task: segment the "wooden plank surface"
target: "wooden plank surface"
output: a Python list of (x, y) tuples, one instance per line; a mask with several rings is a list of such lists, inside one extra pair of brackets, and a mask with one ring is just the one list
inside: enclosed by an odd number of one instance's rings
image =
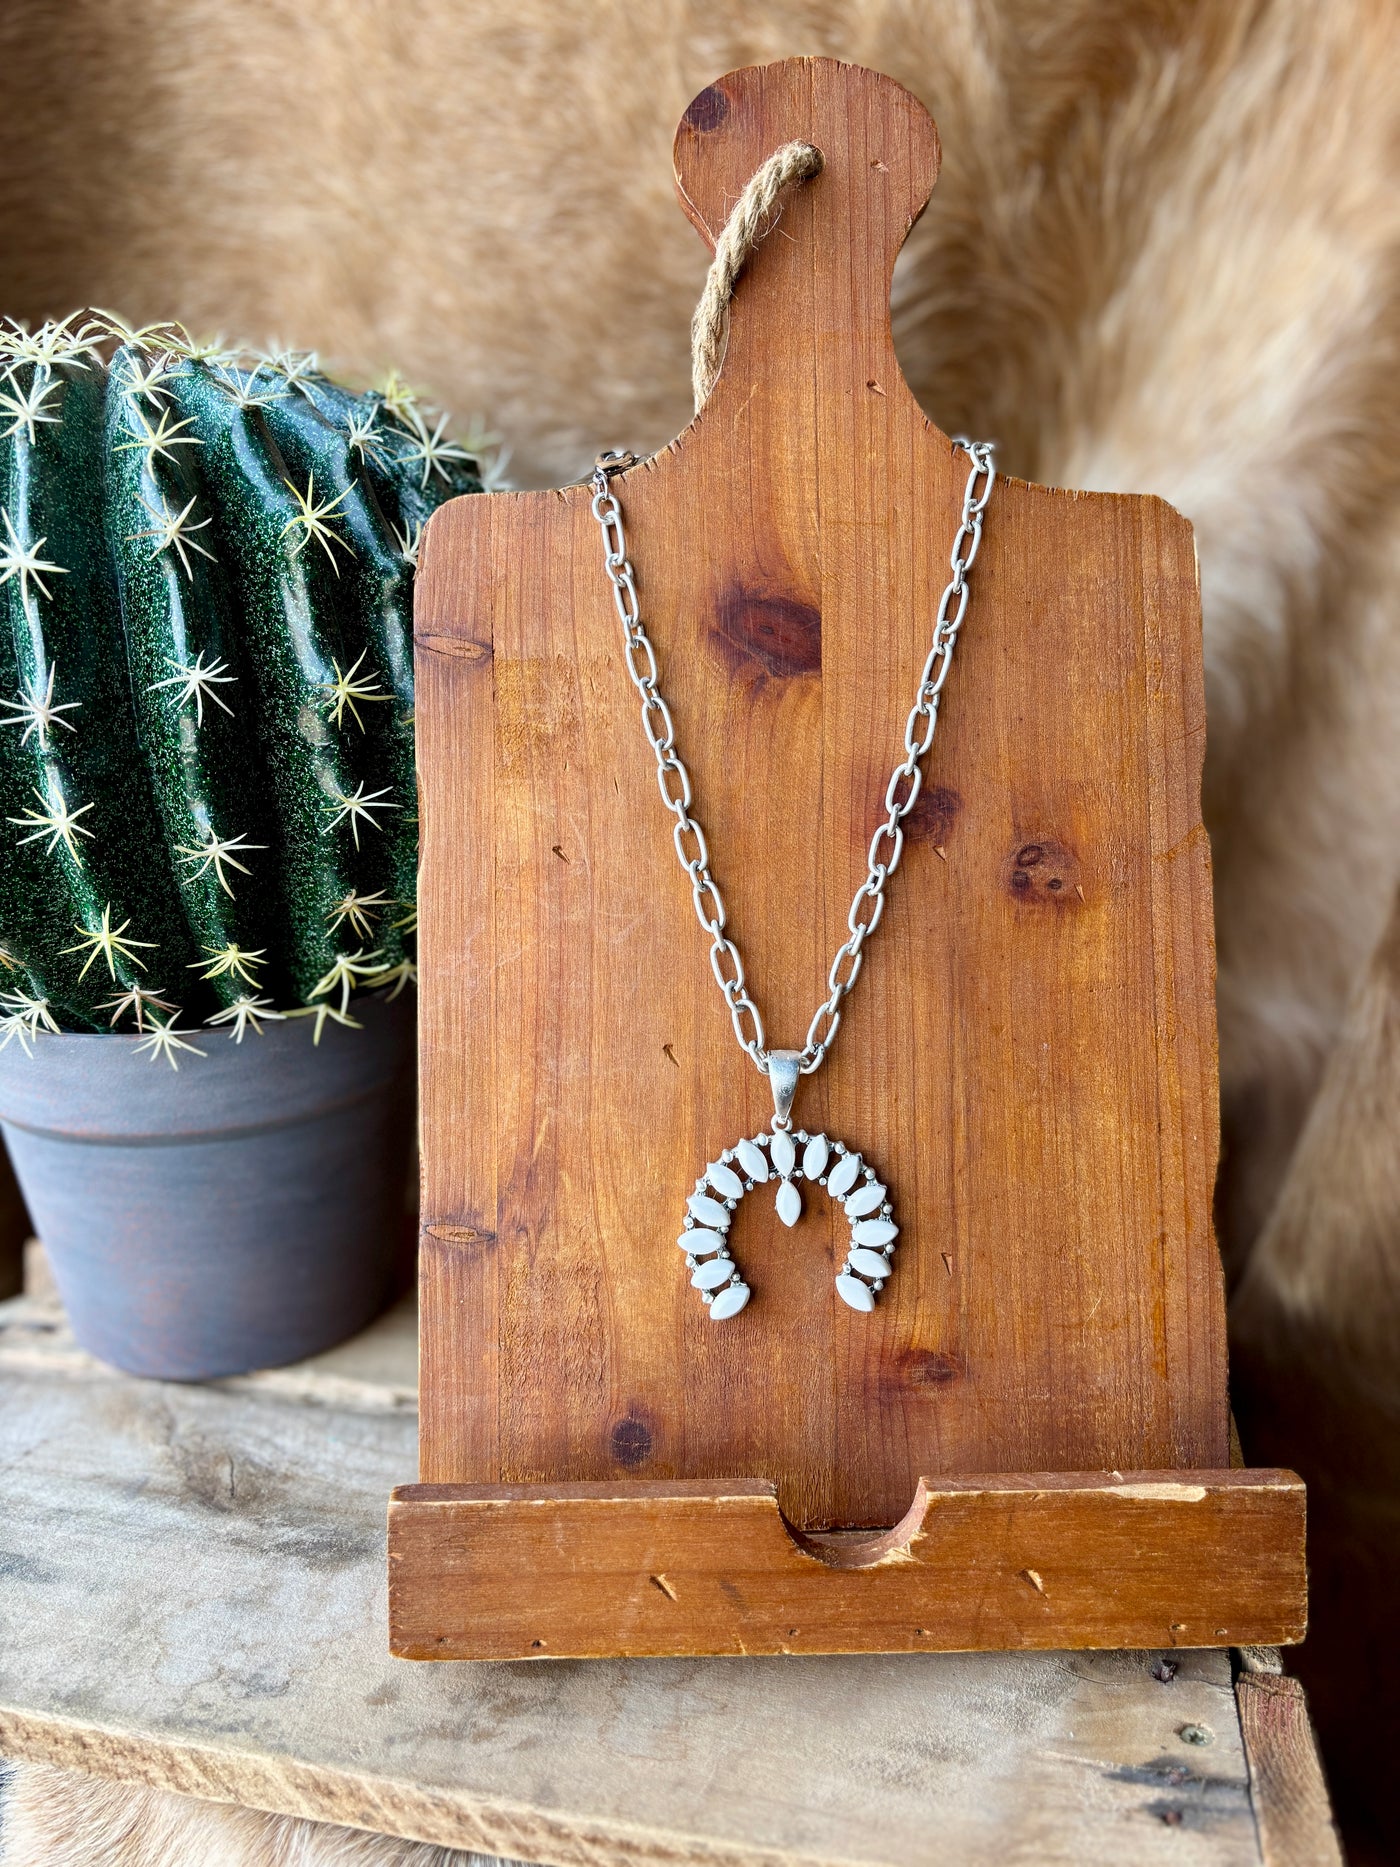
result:
[[(734, 1324), (711, 1325), (675, 1250), (685, 1199), (704, 1164), (772, 1114), (767, 1086), (734, 1043), (659, 802), (584, 488), (456, 501), (428, 527), (419, 586), (425, 1175), (423, 1479), (451, 1483), (771, 1478), (788, 1518), (807, 1529), (890, 1526), (907, 1512), (920, 1475), (1227, 1466), (1223, 1289), (1209, 1221), (1216, 1133), (1210, 884), (1198, 799), (1203, 723), (1198, 590), (1190, 526), (1160, 500), (1071, 494), (1003, 480), (993, 499), (969, 613), (902, 865), (828, 1064), (803, 1086), (796, 1119), (866, 1150), (891, 1185), (902, 1236), (898, 1265), (872, 1317), (846, 1311), (832, 1289), (846, 1229), (819, 1194), (790, 1234), (760, 1192), (744, 1202), (733, 1241), (756, 1295)], [(889, 270), (936, 174), (936, 137), (919, 104), (893, 83), (825, 60), (733, 74), (697, 100), (677, 139), (676, 166), (686, 210), (709, 237), (762, 155), (795, 134), (818, 142), (827, 167), (792, 195), (738, 286), (725, 370), (703, 413), (665, 453), (626, 474), (620, 488), (644, 608), (730, 916), (774, 1045), (800, 1044), (845, 921), (930, 636), (967, 468), (914, 404), (899, 374), (888, 327)]]
[(772, 1486), (705, 1481), (527, 1487), (402, 1486), (390, 1507), (390, 1627), (392, 1651), (408, 1659), (511, 1659), (556, 1656), (896, 1652), (1104, 1647), (1106, 1627), (1133, 1647), (1296, 1643), (1305, 1633), (1304, 1488), (1289, 1472), (1229, 1471), (1209, 1473), (1038, 1474), (924, 1482), (906, 1523), (878, 1538), (836, 1532), (793, 1538), (781, 1517)]
[(414, 1666), (385, 1656), (383, 1496), (413, 1468), (411, 1312), (305, 1368), (208, 1388), (123, 1380), (77, 1352), (54, 1305), (29, 1299), (0, 1308), (0, 1750), (220, 1800), (552, 1864), (864, 1863), (1063, 1867), (1259, 1867), (1227, 1654), (1037, 1654)]
[(1332, 1815), (1316, 1742), (1308, 1717), (1304, 1689), (1297, 1679), (1257, 1672), (1243, 1674), (1236, 1684), (1240, 1721), (1265, 1867), (1343, 1867), (1343, 1855)]

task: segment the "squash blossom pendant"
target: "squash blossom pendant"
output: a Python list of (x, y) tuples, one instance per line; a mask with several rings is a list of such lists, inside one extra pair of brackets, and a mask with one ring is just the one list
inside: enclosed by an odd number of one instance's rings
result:
[(850, 1247), (834, 1287), (851, 1309), (869, 1313), (889, 1276), (898, 1230), (886, 1187), (860, 1154), (820, 1133), (791, 1132), (790, 1110), (799, 1074), (800, 1052), (772, 1051), (767, 1059), (775, 1106), (771, 1131), (741, 1139), (707, 1167), (687, 1201), (687, 1213), (677, 1242), (713, 1322), (738, 1315), (752, 1294), (729, 1250), (728, 1235), (737, 1206), (747, 1193), (776, 1179), (776, 1213), (787, 1227), (795, 1226), (802, 1213), (801, 1180), (818, 1185), (842, 1205), (850, 1227)]
[(823, 1063), (841, 1020), (842, 1005), (861, 971), (864, 945), (883, 915), (888, 882), (898, 866), (905, 842), (902, 824), (920, 794), (923, 761), (935, 737), (939, 706), (969, 600), (968, 575), (980, 546), (985, 511), (996, 479), (990, 444), (959, 440), (953, 444), (971, 461), (950, 566), (903, 740), (903, 756), (893, 769), (885, 795), (885, 814), (869, 845), (866, 876), (852, 898), (845, 938), (832, 961), (826, 987), (801, 1051), (766, 1049), (762, 1017), (746, 983), (743, 960), (726, 928), (726, 908), (711, 868), (708, 842), (694, 814), (691, 776), (677, 749), (673, 717), (661, 693), (656, 655), (644, 624), (613, 478), (635, 464), (635, 456), (611, 452), (599, 455), (592, 479), (592, 514), (601, 532), (604, 566), (623, 631), (626, 668), (641, 701), (641, 722), (654, 757), (662, 802), (675, 819), (672, 841), (690, 885), (696, 916), (710, 941), (709, 960), (741, 1047), (769, 1081), (775, 1103), (771, 1130), (741, 1139), (706, 1167), (689, 1198), (678, 1245), (712, 1322), (737, 1316), (753, 1294), (729, 1249), (732, 1216), (747, 1193), (774, 1180), (778, 1218), (793, 1228), (804, 1210), (800, 1182), (815, 1184), (843, 1205), (851, 1240), (834, 1288), (848, 1308), (868, 1314), (888, 1279), (898, 1231), (887, 1187), (861, 1154), (821, 1133), (793, 1132), (790, 1113), (798, 1079)]

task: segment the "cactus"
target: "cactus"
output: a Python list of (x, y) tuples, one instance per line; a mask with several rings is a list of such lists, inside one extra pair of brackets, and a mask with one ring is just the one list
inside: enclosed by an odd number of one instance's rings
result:
[(422, 523), (446, 497), (482, 489), (473, 460), (424, 417), (399, 385), (358, 396), (326, 379), (310, 356), (253, 357), (197, 347), (177, 325), (133, 331), (107, 317), (0, 333), (0, 1013), (0, 1042), (30, 1043), (45, 1031), (135, 1030), (151, 1055), (174, 1064), (200, 1024), (241, 1039), (265, 1019), (301, 1015), (353, 1024), (350, 999), (361, 989), (399, 989), (413, 977), (416, 839), (410, 587)]

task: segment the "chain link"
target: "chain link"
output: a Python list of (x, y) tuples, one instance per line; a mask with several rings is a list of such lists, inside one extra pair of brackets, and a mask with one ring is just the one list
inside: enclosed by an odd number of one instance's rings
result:
[[(837, 949), (827, 979), (827, 996), (813, 1015), (800, 1056), (800, 1073), (809, 1075), (820, 1066), (840, 1026), (842, 1002), (860, 974), (864, 945), (882, 918), (887, 883), (897, 868), (905, 845), (902, 823), (916, 803), (922, 784), (921, 762), (934, 742), (940, 700), (969, 601), (968, 576), (980, 547), (985, 512), (996, 480), (992, 445), (960, 439), (954, 443), (972, 462), (964, 492), (960, 521), (949, 558), (951, 574), (940, 599), (930, 648), (903, 734), (904, 759), (894, 768), (885, 795), (886, 816), (870, 840), (867, 875), (855, 894), (848, 917), (849, 938)], [(592, 478), (592, 512), (602, 534), (605, 567), (624, 632), (626, 668), (641, 698), (642, 725), (657, 762), (658, 785), (663, 802), (676, 819), (673, 833), (677, 854), (691, 885), (696, 916), (711, 941), (709, 961), (730, 1012), (737, 1040), (764, 1075), (769, 1062), (762, 1017), (747, 988), (741, 955), (727, 934), (724, 901), (710, 869), (709, 847), (699, 823), (690, 813), (693, 796), (689, 773), (675, 746), (673, 718), (659, 690), (656, 655), (644, 626), (619, 503), (610, 486), (611, 477), (635, 463), (630, 454), (606, 453), (599, 455)]]

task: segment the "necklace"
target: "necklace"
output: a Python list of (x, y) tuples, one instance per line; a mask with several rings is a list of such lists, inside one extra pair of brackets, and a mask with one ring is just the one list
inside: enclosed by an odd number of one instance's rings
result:
[(813, 1182), (842, 1204), (850, 1226), (850, 1247), (834, 1283), (843, 1301), (855, 1311), (869, 1312), (889, 1276), (899, 1231), (887, 1187), (861, 1154), (821, 1133), (792, 1132), (791, 1109), (799, 1079), (821, 1067), (841, 1022), (841, 1005), (860, 973), (864, 946), (883, 914), (886, 887), (902, 856), (903, 825), (922, 788), (922, 760), (934, 742), (939, 706), (969, 599), (968, 575), (980, 546), (984, 515), (995, 481), (991, 443), (954, 442), (971, 460), (958, 528), (950, 554), (951, 575), (940, 600), (929, 650), (904, 732), (904, 758), (894, 768), (885, 795), (886, 816), (870, 841), (867, 876), (852, 898), (847, 937), (831, 962), (826, 997), (814, 1012), (802, 1050), (767, 1049), (762, 1018), (748, 989), (741, 955), (727, 934), (724, 902), (711, 871), (708, 841), (693, 814), (691, 777), (676, 748), (673, 718), (659, 688), (658, 664), (643, 622), (618, 499), (610, 480), (636, 461), (630, 453), (601, 453), (592, 476), (592, 513), (601, 530), (605, 567), (624, 632), (627, 670), (640, 695), (642, 725), (656, 761), (660, 797), (676, 819), (672, 839), (690, 884), (697, 918), (711, 940), (709, 959), (740, 1045), (770, 1082), (774, 1103), (771, 1130), (741, 1139), (706, 1167), (689, 1198), (678, 1245), (712, 1321), (734, 1317), (752, 1295), (729, 1250), (728, 1235), (738, 1203), (754, 1188), (775, 1179), (777, 1216), (791, 1228), (803, 1212), (799, 1181)]

